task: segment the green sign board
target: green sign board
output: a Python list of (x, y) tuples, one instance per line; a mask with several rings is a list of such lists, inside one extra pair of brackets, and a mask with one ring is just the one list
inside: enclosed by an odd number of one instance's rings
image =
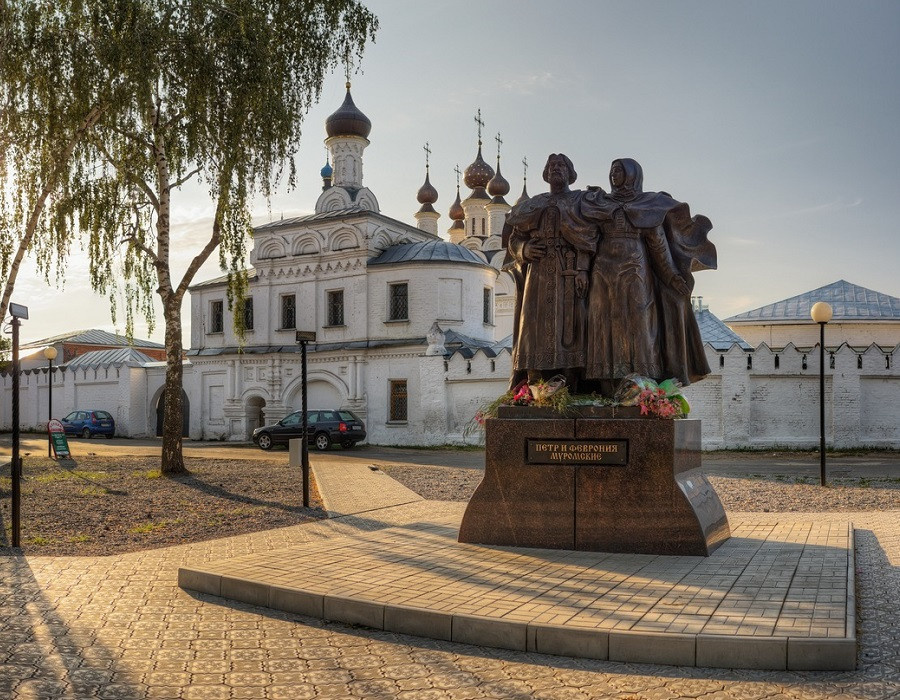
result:
[(55, 419), (48, 422), (48, 432), (53, 450), (57, 458), (70, 456), (70, 452), (66, 436), (62, 424)]

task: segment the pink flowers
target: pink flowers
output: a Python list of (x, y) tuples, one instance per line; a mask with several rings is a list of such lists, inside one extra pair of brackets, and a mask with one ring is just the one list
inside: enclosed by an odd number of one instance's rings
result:
[(529, 384), (523, 382), (515, 390), (512, 398), (511, 405), (523, 406), (527, 406), (534, 403), (534, 398), (528, 385)]
[(664, 389), (658, 387), (656, 388), (646, 388), (641, 391), (639, 395), (636, 403), (640, 408), (641, 415), (653, 415), (662, 418), (674, 418), (682, 414), (682, 407), (680, 403), (669, 397)]

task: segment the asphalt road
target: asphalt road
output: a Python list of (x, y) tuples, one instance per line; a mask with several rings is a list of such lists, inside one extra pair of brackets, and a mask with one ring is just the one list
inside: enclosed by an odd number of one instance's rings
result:
[[(310, 461), (361, 463), (373, 465), (418, 465), (481, 469), (484, 465), (484, 451), (475, 449), (419, 449), (361, 445), (349, 450), (334, 448), (324, 453), (310, 449)], [(703, 467), (708, 473), (727, 475), (755, 474), (774, 475), (778, 474), (814, 476), (819, 474), (819, 456), (817, 452), (709, 452), (703, 454)], [(900, 478), (900, 451), (879, 451), (867, 453), (842, 453), (828, 454), (826, 464), (830, 476), (888, 477)], [(73, 458), (88, 456), (152, 456), (160, 454), (161, 443), (160, 439), (95, 438), (87, 439), (71, 437), (68, 441)], [(204, 442), (187, 440), (183, 443), (185, 456), (211, 459), (288, 460), (288, 450), (278, 448), (266, 452), (249, 443)], [(45, 438), (27, 434), (22, 437), (20, 450), (24, 460), (33, 455), (47, 455), (47, 442)], [(8, 461), (11, 454), (11, 435), (3, 433), (0, 437), (0, 462)]]

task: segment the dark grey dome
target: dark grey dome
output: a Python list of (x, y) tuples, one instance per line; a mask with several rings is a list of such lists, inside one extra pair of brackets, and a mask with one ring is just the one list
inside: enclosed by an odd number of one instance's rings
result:
[(347, 91), (345, 99), (340, 108), (325, 120), (326, 132), (329, 137), (338, 136), (359, 136), (367, 138), (371, 130), (371, 121), (354, 104), (350, 91), (350, 84), (347, 82)]

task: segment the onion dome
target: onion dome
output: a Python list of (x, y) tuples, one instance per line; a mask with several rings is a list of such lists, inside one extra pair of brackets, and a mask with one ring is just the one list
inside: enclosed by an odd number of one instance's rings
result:
[(465, 218), (465, 213), (461, 203), (459, 188), (458, 186), (456, 198), (449, 210), (448, 214), (451, 219), (457, 221), (463, 221)]
[(450, 230), (465, 229), (464, 218), (465, 220), (465, 213), (461, 203), (459, 187), (457, 185), (457, 193), (455, 201), (451, 206), (448, 213), (450, 219), (454, 221)]
[(323, 179), (331, 179), (333, 176), (333, 168), (327, 160), (326, 163), (322, 169), (320, 170), (320, 174)]
[(350, 83), (346, 82), (347, 91), (345, 99), (340, 108), (325, 120), (326, 132), (329, 137), (340, 136), (359, 136), (366, 139), (371, 131), (371, 121), (354, 104), (350, 91)]
[(517, 198), (516, 204), (520, 204), (530, 198), (527, 192), (527, 183), (523, 182), (523, 188), (522, 193), (518, 199)]
[(510, 185), (506, 179), (501, 175), (499, 160), (498, 161), (496, 175), (488, 182), (487, 189), (488, 194), (495, 198), (491, 201), (495, 203), (506, 203), (503, 199), (504, 195), (508, 194), (510, 190)]
[(481, 150), (481, 143), (479, 140), (478, 151), (475, 161), (466, 168), (464, 172), (464, 181), (467, 187), (473, 190), (483, 189), (494, 176), (494, 172), (490, 165), (483, 160)]
[(438, 191), (431, 185), (428, 172), (426, 169), (426, 177), (424, 183), (417, 193), (417, 201), (423, 205), (421, 211), (433, 211), (432, 204), (438, 200)]

